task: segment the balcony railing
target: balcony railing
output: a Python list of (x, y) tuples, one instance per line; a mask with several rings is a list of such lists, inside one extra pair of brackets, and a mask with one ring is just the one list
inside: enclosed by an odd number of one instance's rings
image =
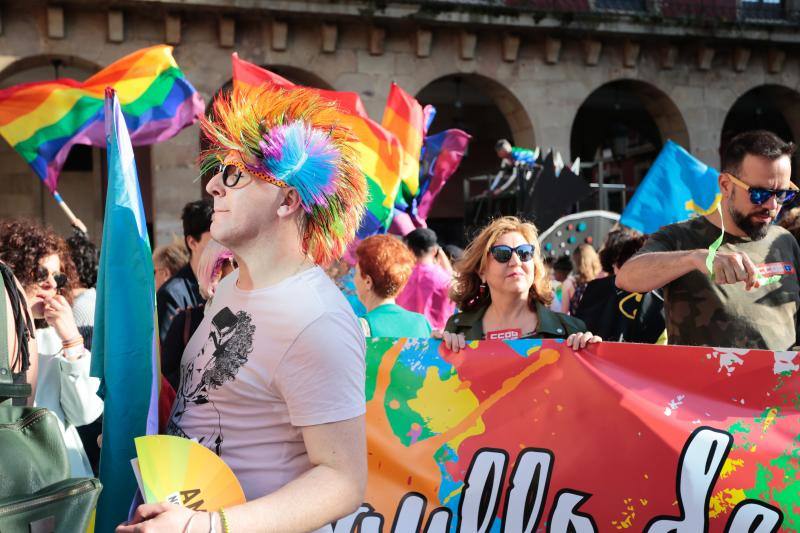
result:
[(525, 12), (568, 13), (650, 14), (661, 18), (681, 20), (726, 22), (799, 22), (798, 13), (789, 12), (784, 3), (791, 0), (417, 0), (423, 4), (446, 6), (453, 8), (495, 8), (499, 10), (513, 10)]

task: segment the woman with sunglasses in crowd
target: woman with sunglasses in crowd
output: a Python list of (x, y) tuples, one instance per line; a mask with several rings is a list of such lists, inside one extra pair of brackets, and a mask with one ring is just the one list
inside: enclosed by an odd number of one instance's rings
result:
[(455, 280), (451, 295), (461, 312), (452, 316), (447, 323), (443, 337), (445, 344), (455, 352), (463, 349), (466, 341), (487, 339), (544, 338), (565, 339), (573, 349), (583, 348), (589, 343), (601, 342), (600, 338), (587, 331), (583, 321), (548, 309), (553, 296), (548, 276), (539, 251), (537, 232), (534, 226), (515, 217), (502, 217), (493, 221), (469, 244), (462, 258), (455, 266)]
[(35, 322), (38, 351), (37, 365), (32, 363), (30, 368), (37, 368), (36, 376), (28, 375), (33, 389), (34, 405), (51, 410), (59, 420), (67, 449), (72, 477), (93, 477), (92, 470), (76, 428), (94, 421), (103, 411), (103, 402), (96, 394), (100, 380), (88, 376), (91, 356), (76, 325), (71, 307), (72, 291), (77, 279), (77, 273), (64, 240), (49, 229), (43, 228), (30, 221), (17, 220), (0, 222), (0, 260), (10, 267), (23, 286)]

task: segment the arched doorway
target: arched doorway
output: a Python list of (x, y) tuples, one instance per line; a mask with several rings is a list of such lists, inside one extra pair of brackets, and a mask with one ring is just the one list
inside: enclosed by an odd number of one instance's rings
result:
[[(263, 65), (264, 68), (286, 79), (295, 84), (310, 87), (327, 90), (333, 90), (332, 86), (324, 80), (315, 74), (296, 67), (281, 65)], [(228, 93), (233, 88), (233, 80), (231, 79), (225, 83), (214, 93), (214, 97), (209, 100), (205, 110), (206, 115), (210, 114), (214, 100), (218, 95)], [(211, 175), (203, 175), (200, 181), (202, 190), (202, 195), (206, 198), (210, 197), (206, 191), (206, 186)], [(200, 131), (200, 148), (201, 152), (208, 148), (208, 142), (204, 135)]]
[(415, 98), (423, 105), (433, 105), (438, 111), (429, 131), (430, 135), (453, 127), (463, 130), (472, 136), (468, 149), (456, 173), (452, 176), (439, 194), (427, 220), (429, 226), (436, 231), (442, 243), (466, 245), (467, 233), (474, 230), (470, 214), (472, 204), (464, 199), (468, 191), (472, 197), (486, 188), (486, 182), (475, 178), (481, 176), (494, 175), (500, 167), (494, 144), (500, 139), (509, 139), (514, 145), (532, 148), (535, 144), (533, 125), (522, 105), (509, 89), (491, 79), (475, 74), (452, 74), (438, 78), (421, 89)]
[[(800, 137), (800, 93), (792, 89), (777, 85), (762, 85), (749, 90), (739, 97), (726, 115), (720, 139), (720, 157), (728, 141), (736, 135), (745, 131), (760, 129), (769, 130), (788, 142), (796, 142)], [(793, 163), (793, 178), (798, 176), (796, 167)]]
[(573, 122), (571, 133), (571, 159), (581, 158), (583, 176), (597, 185), (597, 194), (581, 203), (579, 210), (599, 208), (620, 212), (649, 168), (666, 140), (670, 139), (690, 151), (688, 130), (681, 114), (674, 102), (661, 90), (645, 82), (634, 80), (618, 80), (605, 84), (593, 91), (580, 107)]
[[(69, 236), (72, 231), (68, 220), (41, 182), (24, 160), (9, 144), (2, 140), (0, 144), (0, 167), (3, 171), (0, 175), (0, 217), (23, 217), (37, 219), (51, 226), (62, 236)], [(99, 243), (101, 239), (107, 181), (105, 150), (82, 145), (73, 145), (59, 176), (58, 191), (77, 217), (85, 223), (93, 241)], [(97, 65), (74, 56), (50, 55), (23, 58), (11, 64), (0, 73), (0, 90), (19, 84), (52, 80), (58, 78), (68, 78), (83, 82), (101, 68)], [(148, 230), (152, 243), (153, 227), (151, 153), (149, 147), (145, 146), (134, 150)]]

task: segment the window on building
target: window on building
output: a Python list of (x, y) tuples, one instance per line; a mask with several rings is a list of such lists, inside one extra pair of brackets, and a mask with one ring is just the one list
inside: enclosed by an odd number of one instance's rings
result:
[(741, 7), (742, 18), (749, 19), (783, 19), (785, 16), (784, 4), (783, 0), (742, 0)]
[(595, 0), (595, 9), (606, 11), (646, 11), (647, 7), (646, 0)]

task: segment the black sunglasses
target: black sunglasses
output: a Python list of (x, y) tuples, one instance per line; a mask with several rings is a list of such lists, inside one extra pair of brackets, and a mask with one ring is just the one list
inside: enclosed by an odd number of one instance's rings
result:
[[(36, 267), (33, 273), (34, 275), (34, 283), (41, 284), (48, 280), (51, 274), (48, 269), (40, 265)], [(67, 277), (65, 274), (58, 272), (52, 273), (57, 289), (63, 288), (67, 282)]]
[(500, 263), (508, 263), (515, 252), (522, 263), (532, 261), (536, 247), (532, 244), (523, 244), (513, 248), (507, 245), (498, 245), (492, 246), (489, 250), (494, 259)]
[(761, 205), (766, 202), (774, 195), (777, 203), (782, 205), (787, 202), (791, 202), (797, 195), (799, 191), (796, 189), (769, 189), (758, 187), (753, 187), (745, 183), (728, 172), (728, 176), (734, 184), (744, 189), (748, 192), (751, 203), (755, 205)]
[(216, 169), (215, 174), (222, 173), (222, 181), (225, 186), (229, 188), (235, 187), (243, 176), (243, 172), (237, 167), (231, 164), (221, 164)]

